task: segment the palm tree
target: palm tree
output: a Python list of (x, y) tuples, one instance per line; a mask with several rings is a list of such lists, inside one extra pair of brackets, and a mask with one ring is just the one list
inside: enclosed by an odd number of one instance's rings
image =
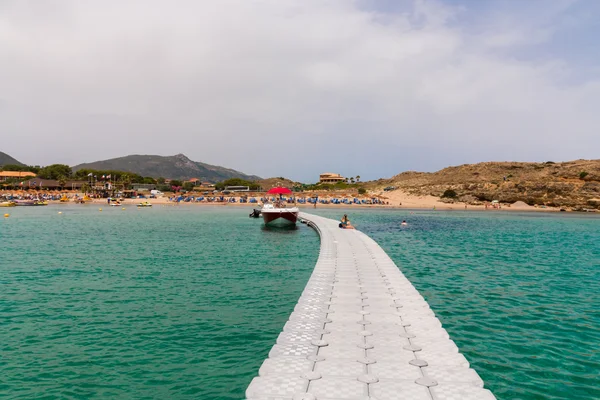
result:
[(350, 180), (353, 185), (355, 182), (355, 178), (353, 177), (351, 177)]
[(66, 177), (64, 175), (60, 175), (57, 180), (60, 187), (60, 190), (63, 191), (66, 184)]
[(357, 175), (356, 178), (356, 182), (359, 182), (360, 180), (360, 175)]

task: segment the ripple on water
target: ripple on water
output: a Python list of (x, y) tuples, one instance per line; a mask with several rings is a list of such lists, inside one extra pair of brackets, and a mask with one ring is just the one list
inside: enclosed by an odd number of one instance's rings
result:
[[(0, 313), (3, 328), (0, 332), (0, 393), (8, 393), (7, 398), (100, 398), (239, 399), (275, 341), (311, 273), (318, 254), (318, 237), (305, 226), (286, 233), (264, 230), (241, 209), (200, 207), (98, 212), (91, 208), (70, 206), (59, 218), (53, 209), (15, 209), (11, 218), (1, 222), (0, 239), (4, 247), (0, 264)], [(401, 211), (349, 211), (354, 223), (383, 247), (427, 300), (468, 360), (499, 399), (600, 399), (598, 375), (600, 368), (600, 219), (567, 215)], [(339, 219), (341, 211), (317, 210), (320, 214)], [(404, 218), (410, 223), (405, 228), (399, 224)]]
[(318, 253), (318, 236), (306, 227), (284, 235), (261, 230), (259, 221), (249, 219), (243, 209), (204, 208), (148, 210), (119, 213), (108, 210), (102, 213), (80, 207), (65, 207), (60, 217), (49, 207), (44, 210), (17, 209), (8, 223), (2, 225), (0, 236), (4, 248), (0, 271), (4, 291), (0, 296), (2, 361), (0, 365), (0, 390), (11, 398), (99, 398), (240, 399), (292, 310), (314, 266)]

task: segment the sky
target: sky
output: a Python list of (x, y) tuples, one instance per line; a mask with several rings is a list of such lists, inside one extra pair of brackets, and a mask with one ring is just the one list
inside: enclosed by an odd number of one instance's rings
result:
[(593, 0), (223, 0), (216, 1), (98, 0), (0, 0), (0, 150), (28, 164), (66, 163), (70, 165), (133, 154), (186, 155), (194, 160), (228, 167), (265, 177), (280, 176), (314, 183), (321, 172), (334, 172), (367, 180), (392, 176), (405, 170), (434, 171), (452, 165), (489, 161), (558, 161), (600, 158), (600, 1)]

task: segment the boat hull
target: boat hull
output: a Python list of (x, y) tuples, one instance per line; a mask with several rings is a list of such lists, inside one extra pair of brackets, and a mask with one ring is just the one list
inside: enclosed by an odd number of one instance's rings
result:
[(295, 226), (298, 218), (298, 211), (293, 210), (279, 209), (272, 209), (270, 210), (262, 210), (261, 214), (262, 214), (264, 222), (266, 226)]

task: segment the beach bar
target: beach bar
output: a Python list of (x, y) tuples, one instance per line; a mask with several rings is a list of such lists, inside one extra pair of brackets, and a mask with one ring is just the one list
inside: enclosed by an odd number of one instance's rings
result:
[(321, 241), (319, 258), (310, 279), (289, 319), (246, 392), (247, 400), (370, 400), (489, 400), (495, 398), (489, 390), (483, 388), (483, 381), (460, 352), (426, 302), (389, 257), (371, 238), (359, 231), (340, 229), (337, 221), (301, 212), (300, 217), (319, 233)]

